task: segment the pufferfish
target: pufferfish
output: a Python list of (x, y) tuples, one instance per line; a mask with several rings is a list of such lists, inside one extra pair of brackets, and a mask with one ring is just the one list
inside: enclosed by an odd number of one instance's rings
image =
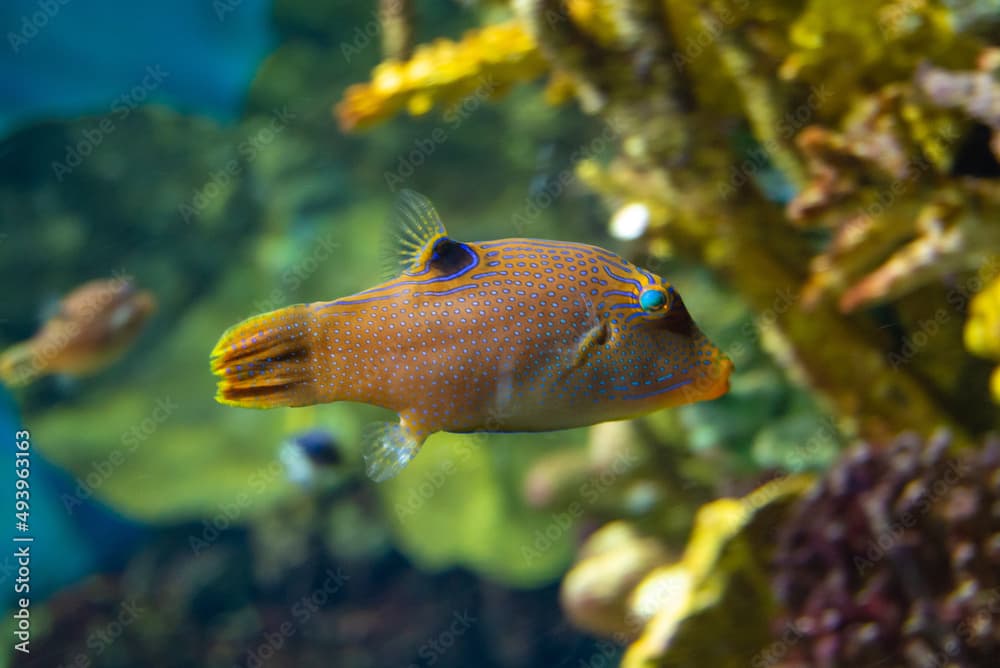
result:
[(74, 289), (61, 300), (55, 313), (31, 339), (12, 346), (0, 354), (0, 380), (12, 387), (26, 385), (45, 375), (54, 374), (81, 376), (98, 372), (122, 356), (139, 335), (148, 319), (156, 311), (157, 303), (152, 293), (137, 288), (128, 277), (90, 280)]
[(451, 239), (430, 201), (411, 191), (403, 191), (400, 203), (402, 272), (389, 281), (345, 298), (289, 306), (251, 318), (226, 330), (211, 354), (211, 369), (218, 377), (218, 402), (256, 409), (352, 400), (391, 409), (400, 420), (377, 425), (366, 436), (364, 456), (368, 475), (378, 482), (396, 476), (433, 432), (532, 432), (564, 429), (635, 417), (670, 406), (717, 398), (727, 391), (732, 362), (698, 329), (673, 285), (603, 248), (586, 244), (518, 238), (472, 243)]

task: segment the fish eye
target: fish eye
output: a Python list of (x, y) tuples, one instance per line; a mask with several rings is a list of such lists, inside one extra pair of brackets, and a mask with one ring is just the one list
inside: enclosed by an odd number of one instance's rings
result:
[(666, 293), (659, 289), (650, 289), (642, 292), (639, 297), (640, 304), (643, 310), (648, 312), (660, 310), (665, 306), (668, 300)]

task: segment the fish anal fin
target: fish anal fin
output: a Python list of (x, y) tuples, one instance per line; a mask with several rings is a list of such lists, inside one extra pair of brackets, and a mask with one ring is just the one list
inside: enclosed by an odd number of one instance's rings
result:
[(446, 237), (446, 230), (432, 203), (425, 197), (414, 191), (403, 189), (399, 194), (394, 220), (386, 247), (387, 251), (383, 260), (385, 279), (394, 278), (402, 273), (419, 271), (430, 258), (434, 244), (439, 240)]
[(369, 426), (365, 431), (363, 456), (368, 476), (376, 482), (382, 482), (396, 476), (418, 452), (423, 440), (412, 433), (403, 420), (398, 423), (377, 423)]

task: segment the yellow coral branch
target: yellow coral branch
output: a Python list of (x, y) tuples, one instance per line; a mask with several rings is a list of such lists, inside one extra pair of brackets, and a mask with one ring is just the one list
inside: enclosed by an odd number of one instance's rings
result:
[(408, 61), (387, 60), (375, 68), (370, 82), (349, 87), (334, 111), (342, 130), (349, 131), (370, 127), (395, 115), (404, 109), (414, 115), (424, 114), (434, 107), (454, 105), (469, 95), (482, 94), (490, 98), (495, 97), (516, 83), (533, 80), (546, 72), (547, 66), (532, 38), (517, 20), (468, 31), (459, 42), (442, 39), (418, 47)]
[[(759, 649), (760, 638), (766, 634), (767, 616), (773, 604), (764, 572), (769, 546), (761, 537), (761, 528), (781, 517), (796, 499), (808, 490), (812, 482), (808, 476), (791, 476), (770, 482), (742, 499), (722, 498), (705, 505), (698, 511), (690, 539), (682, 557), (678, 562), (652, 570), (633, 592), (630, 603), (633, 620), (646, 623), (640, 638), (629, 647), (621, 665), (626, 668), (682, 665), (682, 658), (712, 657), (711, 666), (747, 666), (752, 653)], [(700, 632), (705, 627), (732, 629), (724, 647), (719, 647), (714, 636)]]
[[(990, 284), (972, 300), (968, 319), (964, 333), (965, 346), (972, 353), (985, 357), (1000, 360), (1000, 276), (994, 275)], [(994, 401), (1000, 403), (1000, 365), (994, 371), (991, 378), (991, 391)], [(996, 272), (995, 264), (989, 270)]]

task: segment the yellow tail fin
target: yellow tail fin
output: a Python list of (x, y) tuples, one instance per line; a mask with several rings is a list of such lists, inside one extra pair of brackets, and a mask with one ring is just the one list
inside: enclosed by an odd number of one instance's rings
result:
[(308, 305), (299, 304), (256, 316), (232, 327), (225, 332), (211, 353), (212, 372), (220, 377), (216, 399), (220, 403), (244, 407), (267, 408), (282, 406), (302, 406), (317, 403), (314, 362), (311, 350), (315, 333)]
[(0, 355), (0, 378), (8, 387), (19, 387), (28, 385), (43, 374), (39, 367), (32, 348), (28, 343), (20, 343), (10, 347)]

